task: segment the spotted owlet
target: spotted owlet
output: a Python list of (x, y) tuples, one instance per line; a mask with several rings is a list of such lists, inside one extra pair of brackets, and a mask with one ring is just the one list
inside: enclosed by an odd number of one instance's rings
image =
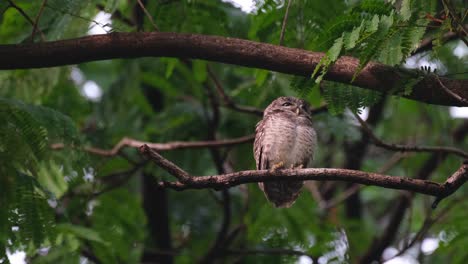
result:
[[(261, 170), (269, 169), (272, 170), (290, 168), (305, 168), (310, 166), (316, 146), (316, 133), (312, 126), (310, 107), (308, 103), (301, 99), (290, 97), (280, 97), (275, 100), (265, 109), (263, 119), (256, 125), (256, 133), (254, 145), (254, 154), (256, 162), (256, 169)], [(298, 196), (303, 185), (303, 181), (277, 181), (260, 183), (259, 184), (260, 189), (264, 192), (267, 199), (277, 207), (289, 207), (294, 203)]]

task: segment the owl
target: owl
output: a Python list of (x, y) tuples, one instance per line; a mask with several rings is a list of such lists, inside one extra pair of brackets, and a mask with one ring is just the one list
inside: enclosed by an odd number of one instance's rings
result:
[[(310, 106), (304, 100), (293, 97), (280, 97), (275, 100), (265, 109), (263, 119), (256, 125), (256, 134), (254, 144), (254, 154), (257, 170), (272, 170), (292, 168), (305, 168), (310, 166), (313, 159), (313, 155), (316, 148), (316, 133), (312, 126)], [(264, 193), (267, 199), (277, 207), (289, 207), (294, 203), (298, 196), (303, 185), (303, 181), (275, 181), (269, 182), (259, 183), (259, 187)]]

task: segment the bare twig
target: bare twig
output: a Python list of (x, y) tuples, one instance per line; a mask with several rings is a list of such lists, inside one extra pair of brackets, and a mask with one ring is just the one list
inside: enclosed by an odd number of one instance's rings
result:
[(34, 21), (26, 14), (22, 8), (17, 5), (11, 0), (6, 0), (8, 1), (10, 6), (17, 10), (24, 18), (26, 18), (31, 25), (34, 25)]
[[(17, 10), (34, 28), (35, 23), (26, 13), (22, 8), (17, 5), (11, 0), (7, 0), (10, 6)], [(44, 41), (45, 41), (45, 37), (42, 31), (39, 29), (41, 35), (41, 39)]]
[(142, 2), (140, 1), (142, 0), (137, 0), (137, 1), (139, 5), (146, 15), (150, 21), (152, 25), (156, 31), (160, 31), (159, 30), (151, 15), (149, 13)]
[[(47, 2), (47, 0), (43, 0), (42, 4), (41, 4), (40, 8), (33, 25), (33, 29), (31, 35), (31, 41), (34, 42), (34, 38), (38, 27), (39, 20), (41, 16), (45, 6)], [(42, 41), (45, 41), (45, 39), (42, 39)]]
[(438, 75), (436, 75), (436, 78), (439, 83), (443, 89), (444, 90), (450, 95), (457, 100), (462, 103), (467, 104), (468, 104), (468, 100), (467, 100), (463, 98), (446, 87), (440, 79)]
[(130, 180), (131, 176), (135, 174), (138, 170), (146, 164), (146, 162), (142, 162), (134, 166), (130, 169), (126, 171), (120, 172), (115, 173), (101, 177), (102, 181), (105, 182), (109, 183), (106, 187), (99, 191), (92, 194), (93, 199), (94, 198), (100, 195), (120, 187)]
[(366, 122), (361, 119), (358, 115), (354, 113), (355, 118), (358, 120), (361, 125), (361, 127), (371, 138), (376, 146), (384, 148), (389, 150), (405, 152), (426, 152), (447, 153), (454, 154), (463, 158), (468, 159), (468, 154), (460, 149), (452, 147), (436, 146), (433, 147), (429, 146), (402, 145), (398, 144), (386, 143), (379, 139), (375, 135), (366, 123)]
[[(263, 116), (263, 110), (255, 107), (249, 106), (240, 105), (234, 102), (231, 97), (226, 94), (221, 83), (214, 73), (210, 66), (208, 64), (207, 70), (209, 76), (213, 82), (218, 93), (222, 99), (224, 106), (225, 106), (234, 110), (240, 112), (251, 114), (258, 116)], [(323, 105), (311, 110), (312, 115), (314, 115), (328, 111), (328, 105)]]
[(336, 206), (344, 201), (354, 194), (360, 191), (364, 186), (362, 185), (354, 185), (347, 189), (337, 197), (335, 199), (328, 201), (323, 205), (323, 209), (325, 209), (327, 210)]
[(409, 154), (407, 153), (395, 153), (395, 154), (391, 156), (383, 166), (378, 169), (378, 173), (384, 174), (385, 173), (395, 166), (397, 164), (403, 159), (409, 156)]
[[(78, 13), (73, 13), (65, 9), (52, 5), (49, 4), (51, 3), (47, 3), (46, 6), (47, 7), (50, 9), (60, 13), (68, 15), (82, 20), (94, 24), (93, 26), (98, 26), (102, 29), (107, 33), (111, 32), (107, 30), (106, 27), (109, 24), (103, 24), (99, 22), (94, 19), (89, 18), (84, 16), (79, 15)], [(125, 30), (119, 28), (114, 25), (112, 26), (112, 30), (123, 31)]]
[[(164, 151), (180, 149), (205, 148), (214, 148), (235, 146), (236, 145), (246, 143), (253, 142), (255, 135), (250, 135), (237, 138), (221, 140), (201, 141), (190, 142), (178, 141), (163, 143), (154, 143), (141, 141), (134, 139), (125, 137), (111, 149), (104, 149), (92, 147), (83, 147), (83, 150), (92, 154), (109, 157), (116, 156), (120, 152), (122, 148), (127, 147), (137, 148), (143, 146), (141, 145), (146, 145), (155, 150), (160, 151)], [(55, 143), (49, 147), (54, 150), (58, 150), (62, 149), (66, 147), (63, 143)]]
[(468, 180), (468, 163), (464, 163), (446, 182), (442, 184), (430, 181), (378, 174), (374, 173), (353, 170), (325, 168), (289, 169), (272, 171), (264, 170), (250, 170), (211, 176), (191, 176), (171, 162), (167, 160), (146, 145), (142, 145), (139, 149), (142, 154), (152, 160), (157, 164), (179, 180), (178, 182), (161, 182), (159, 187), (165, 187), (177, 190), (214, 188), (212, 189), (223, 189), (247, 183), (275, 181), (312, 180), (321, 181), (339, 181), (350, 182), (367, 185), (371, 185), (394, 189), (406, 190), (424, 194), (443, 198), (448, 196), (454, 192)]
[(239, 105), (234, 102), (225, 92), (220, 82), (216, 76), (215, 75), (210, 66), (208, 66), (207, 70), (209, 76), (212, 80), (218, 93), (221, 97), (225, 106), (237, 111), (251, 114), (259, 116), (263, 116), (263, 110), (254, 107), (248, 106)]
[(442, 2), (446, 11), (450, 17), (451, 17), (453, 22), (455, 22), (456, 26), (455, 30), (457, 34), (458, 34), (460, 38), (465, 44), (468, 48), (468, 41), (464, 36), (468, 35), (468, 33), (464, 26), (455, 9), (450, 0), (442, 0)]
[(282, 24), (282, 26), (280, 36), (279, 45), (281, 46), (283, 42), (284, 39), (284, 35), (287, 22), (288, 16), (289, 11), (292, 0), (288, 0), (288, 2), (285, 13), (284, 18)]

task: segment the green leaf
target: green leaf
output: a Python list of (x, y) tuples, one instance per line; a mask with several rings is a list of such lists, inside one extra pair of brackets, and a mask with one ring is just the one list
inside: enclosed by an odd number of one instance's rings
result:
[(61, 223), (63, 224), (58, 224), (56, 227), (57, 231), (67, 234), (72, 234), (79, 238), (90, 241), (96, 242), (104, 245), (108, 245), (108, 243), (103, 240), (98, 232), (90, 228), (85, 227), (68, 223)]
[(172, 75), (174, 71), (175, 67), (179, 62), (179, 59), (171, 58), (165, 58), (166, 62), (167, 60), (167, 65), (165, 75), (166, 79), (169, 79)]
[(325, 75), (330, 65), (336, 61), (340, 54), (343, 47), (343, 37), (341, 37), (337, 39), (336, 38), (335, 42), (332, 47), (328, 50), (326, 54), (320, 61), (314, 70), (313, 75), (312, 73), (312, 78), (313, 78), (318, 74), (319, 70), (321, 73), (316, 79), (316, 83), (320, 83)]
[(410, 18), (412, 14), (411, 7), (411, 0), (403, 0), (401, 3), (400, 11), (400, 15), (401, 15), (403, 21), (408, 21)]
[(266, 70), (262, 70), (259, 69), (255, 70), (255, 74), (256, 80), (255, 82), (258, 87), (261, 86), (263, 86), (268, 77), (270, 72)]
[(366, 25), (365, 29), (367, 33), (373, 33), (377, 31), (379, 27), (379, 24), (380, 20), (378, 15), (374, 15), (372, 19), (372, 20), (367, 22)]
[(350, 50), (354, 48), (360, 38), (360, 33), (362, 29), (364, 26), (364, 21), (359, 27), (355, 27), (351, 33), (345, 32), (344, 35), (344, 45), (346, 50)]
[(206, 61), (198, 60), (194, 60), (193, 63), (193, 71), (195, 79), (197, 82), (202, 83), (207, 79), (207, 65)]
[(336, 61), (340, 54), (343, 47), (343, 38), (341, 37), (336, 40), (335, 41), (334, 45), (327, 51), (327, 56), (331, 62), (332, 62)]

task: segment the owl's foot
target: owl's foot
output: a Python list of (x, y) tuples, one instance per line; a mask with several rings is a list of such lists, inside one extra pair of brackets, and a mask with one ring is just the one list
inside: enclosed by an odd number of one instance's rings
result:
[(282, 161), (274, 164), (273, 163), (273, 167), (272, 165), (271, 170), (276, 170), (285, 168), (284, 167), (284, 162)]
[(304, 165), (303, 164), (299, 164), (297, 165), (291, 164), (290, 169), (300, 169), (304, 168)]

